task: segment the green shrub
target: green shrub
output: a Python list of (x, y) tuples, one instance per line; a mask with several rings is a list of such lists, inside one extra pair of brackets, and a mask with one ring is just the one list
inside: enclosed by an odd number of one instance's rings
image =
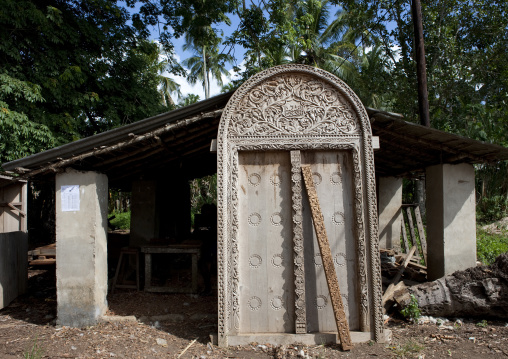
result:
[(110, 217), (114, 215), (115, 217), (114, 219), (110, 220), (110, 224), (116, 228), (119, 229), (130, 229), (130, 225), (131, 213), (130, 211), (126, 212), (118, 213), (114, 211), (108, 215)]
[(494, 222), (503, 218), (508, 215), (508, 198), (503, 195), (497, 195), (489, 197), (482, 197), (478, 202), (476, 208), (476, 216), (479, 223), (489, 223)]
[(503, 253), (508, 252), (508, 233), (504, 232), (500, 234), (496, 234), (490, 233), (477, 226), (477, 259), (485, 265), (489, 265), (493, 263), (498, 256)]
[(416, 298), (412, 293), (411, 295), (411, 299), (408, 305), (404, 307), (401, 311), (401, 313), (403, 316), (411, 321), (416, 322), (421, 315), (421, 311), (418, 306), (418, 302)]

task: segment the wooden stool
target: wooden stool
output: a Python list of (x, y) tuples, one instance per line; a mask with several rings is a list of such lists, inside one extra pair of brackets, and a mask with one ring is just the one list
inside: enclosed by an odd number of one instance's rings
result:
[[(139, 249), (130, 247), (123, 247), (120, 252), (120, 254), (115, 274), (113, 281), (111, 292), (113, 295), (115, 288), (137, 289), (139, 292)], [(128, 267), (129, 262), (124, 260), (124, 255), (129, 256), (134, 256), (135, 260), (135, 272), (136, 278), (135, 285), (133, 281), (126, 281), (127, 276), (126, 273), (126, 267)], [(121, 281), (118, 283), (119, 276)]]

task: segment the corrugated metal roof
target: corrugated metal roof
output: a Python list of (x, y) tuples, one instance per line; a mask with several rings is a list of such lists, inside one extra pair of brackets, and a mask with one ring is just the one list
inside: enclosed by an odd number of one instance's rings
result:
[[(21, 168), (29, 172), (24, 176), (47, 174), (68, 166), (85, 170), (93, 170), (106, 173), (112, 183), (127, 182), (141, 174), (160, 173), (182, 167), (183, 162), (188, 162), (188, 176), (199, 176), (203, 171), (209, 173), (215, 171), (215, 157), (209, 153), (210, 141), (216, 137), (221, 113), (232, 93), (228, 93), (182, 108), (99, 134), (21, 159), (4, 164), (6, 171)], [(376, 171), (379, 175), (402, 176), (413, 175), (431, 165), (442, 163), (478, 163), (502, 160), (508, 160), (508, 149), (500, 146), (485, 143), (404, 121), (401, 115), (368, 108), (373, 134), (380, 137), (380, 149), (375, 152)]]
[(32, 169), (54, 161), (59, 158), (68, 158), (98, 148), (111, 145), (128, 139), (130, 134), (139, 135), (152, 131), (169, 123), (173, 123), (213, 109), (224, 108), (233, 93), (226, 93), (172, 111), (155, 116), (127, 125), (120, 127), (66, 144), (49, 150), (3, 164), (4, 170), (13, 170), (18, 167)]

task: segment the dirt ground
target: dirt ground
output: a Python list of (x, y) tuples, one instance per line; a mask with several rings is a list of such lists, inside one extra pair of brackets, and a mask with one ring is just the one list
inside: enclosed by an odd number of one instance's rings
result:
[[(55, 326), (56, 296), (54, 270), (30, 270), (29, 291), (0, 312), (0, 358), (23, 358), (33, 350), (40, 353), (29, 358), (200, 358), (369, 358), (373, 357), (390, 358), (497, 358), (508, 357), (508, 328), (506, 322), (479, 318), (441, 323), (412, 324), (389, 318), (385, 326), (393, 332), (393, 341), (389, 344), (364, 343), (355, 345), (351, 352), (342, 352), (337, 345), (321, 345), (309, 346), (297, 345), (277, 347), (256, 343), (243, 347), (219, 348), (211, 344), (209, 334), (217, 331), (217, 297), (201, 297), (194, 295), (172, 295), (138, 292), (130, 290), (118, 290), (108, 296), (110, 321), (91, 327), (81, 329)], [(119, 321), (116, 316), (123, 316)]]

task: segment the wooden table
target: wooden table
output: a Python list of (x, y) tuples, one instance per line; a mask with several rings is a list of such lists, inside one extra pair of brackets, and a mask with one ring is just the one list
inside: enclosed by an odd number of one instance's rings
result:
[[(197, 280), (198, 282), (198, 255), (200, 251), (200, 244), (174, 244), (170, 245), (149, 245), (141, 246), (141, 252), (145, 254), (145, 284), (144, 291), (149, 292), (187, 293), (197, 293), (198, 287)], [(153, 286), (151, 285), (152, 275), (152, 261), (151, 254), (190, 254), (192, 257), (192, 286), (183, 288), (177, 287)]]

